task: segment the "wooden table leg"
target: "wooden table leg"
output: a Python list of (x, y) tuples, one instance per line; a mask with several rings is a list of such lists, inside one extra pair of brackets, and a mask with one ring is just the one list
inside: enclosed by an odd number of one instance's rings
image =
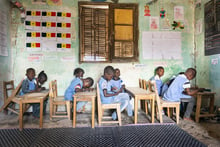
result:
[(214, 113), (214, 94), (212, 95), (210, 95), (210, 104), (209, 109), (210, 107), (209, 113), (212, 114)]
[(139, 98), (135, 97), (135, 103), (134, 110), (135, 108), (134, 113), (134, 124), (137, 124), (137, 120), (138, 106), (138, 99)]
[[(154, 110), (155, 105), (155, 101), (154, 98), (151, 100), (152, 102), (151, 101), (152, 105), (151, 111), (152, 115), (151, 113), (152, 119), (152, 123), (154, 123), (154, 117), (155, 111), (154, 113), (155, 108)], [(156, 96), (152, 96), (154, 97)]]
[(78, 97), (74, 97), (73, 104), (73, 128), (75, 128), (76, 124), (76, 98)]
[(200, 113), (201, 103), (202, 95), (198, 95), (197, 98), (196, 112), (195, 119), (198, 124), (199, 121)]
[(21, 100), (19, 103), (19, 110), (20, 108), (19, 113), (19, 128), (21, 132), (23, 128), (23, 105)]
[(95, 114), (95, 98), (92, 98), (92, 128), (94, 128), (94, 124)]
[(43, 126), (43, 106), (44, 100), (42, 99), (40, 99), (40, 119), (39, 128), (42, 128)]

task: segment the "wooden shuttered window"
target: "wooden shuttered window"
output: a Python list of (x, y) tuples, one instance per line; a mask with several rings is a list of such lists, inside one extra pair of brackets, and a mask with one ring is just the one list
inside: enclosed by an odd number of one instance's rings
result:
[[(128, 61), (132, 61), (137, 60), (138, 51), (137, 44), (137, 33), (136, 35), (137, 29), (137, 22), (135, 19), (136, 15), (134, 15), (137, 11), (130, 5), (126, 5), (107, 3), (99, 3), (79, 2), (79, 25), (80, 47), (80, 62), (101, 62)], [(126, 8), (121, 9), (124, 5)], [(137, 10), (137, 5), (135, 7)]]
[(113, 61), (137, 61), (138, 53), (138, 5), (136, 4), (111, 4), (110, 7), (109, 11), (112, 12), (109, 16), (110, 16), (110, 35), (112, 40), (111, 41), (110, 48), (112, 49), (111, 52), (111, 57)]

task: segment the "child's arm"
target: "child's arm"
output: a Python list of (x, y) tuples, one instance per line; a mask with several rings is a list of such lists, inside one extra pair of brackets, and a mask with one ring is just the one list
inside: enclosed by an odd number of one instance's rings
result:
[(190, 88), (186, 88), (184, 92), (186, 94), (192, 96), (198, 93), (199, 92), (204, 90), (204, 88), (192, 88), (194, 89)]
[(119, 94), (121, 92), (119, 91), (115, 93), (107, 93), (107, 90), (105, 88), (103, 91), (104, 96), (107, 97), (115, 96)]

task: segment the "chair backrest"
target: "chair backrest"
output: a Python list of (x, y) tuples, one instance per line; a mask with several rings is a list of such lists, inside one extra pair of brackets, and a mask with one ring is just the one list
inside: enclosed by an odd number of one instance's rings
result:
[(102, 106), (100, 94), (99, 84), (97, 82), (97, 98), (98, 106), (98, 110), (101, 110), (101, 104)]
[(53, 81), (51, 81), (49, 85), (49, 97), (52, 98), (56, 98), (57, 96), (57, 81), (55, 80)]
[(146, 80), (142, 79), (142, 88), (146, 90), (147, 90), (147, 84)]
[(3, 81), (3, 85), (4, 97), (4, 101), (7, 101), (5, 100), (9, 97), (9, 93), (11, 96), (13, 89), (14, 91), (14, 81), (12, 80), (10, 81)]
[(139, 78), (139, 88), (142, 88), (142, 79)]
[(149, 90), (152, 92), (155, 92), (156, 98), (157, 103), (160, 104), (160, 98), (158, 94), (158, 91), (156, 86), (156, 82), (152, 82), (148, 81), (149, 86)]

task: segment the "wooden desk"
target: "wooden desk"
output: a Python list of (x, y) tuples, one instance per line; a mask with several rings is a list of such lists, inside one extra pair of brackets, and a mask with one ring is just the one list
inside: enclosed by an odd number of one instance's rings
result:
[(79, 101), (84, 101), (91, 102), (92, 104), (92, 115), (91, 117), (92, 121), (91, 119), (92, 123), (92, 128), (94, 128), (95, 111), (95, 102), (96, 94), (96, 90), (92, 90), (94, 91), (78, 92), (74, 95), (73, 110), (73, 126), (75, 129), (76, 123), (76, 102)]
[(155, 93), (153, 92), (149, 92), (146, 90), (141, 88), (135, 87), (126, 87), (126, 92), (127, 92), (134, 97), (134, 123), (137, 124), (137, 120), (138, 106), (138, 100), (150, 100), (152, 105), (151, 106), (151, 115), (152, 123), (154, 123), (154, 113), (155, 97)]
[[(215, 116), (214, 111), (214, 97), (215, 93), (213, 92), (198, 92), (197, 95), (197, 100), (196, 109), (196, 113), (195, 118), (196, 122), (199, 122), (199, 118), (202, 117), (211, 117)], [(209, 113), (207, 114), (200, 114), (201, 105), (202, 99), (208, 99), (206, 98), (210, 98), (209, 109)]]
[(46, 100), (47, 99), (49, 94), (49, 90), (44, 90), (44, 91), (32, 93), (28, 93), (22, 96), (16, 97), (16, 99), (20, 99), (19, 102), (20, 102), (19, 106), (20, 110), (19, 115), (19, 129), (22, 130), (23, 128), (23, 105), (29, 103), (39, 103), (40, 105), (40, 115), (39, 128), (42, 128), (43, 126), (43, 106), (44, 100)]

